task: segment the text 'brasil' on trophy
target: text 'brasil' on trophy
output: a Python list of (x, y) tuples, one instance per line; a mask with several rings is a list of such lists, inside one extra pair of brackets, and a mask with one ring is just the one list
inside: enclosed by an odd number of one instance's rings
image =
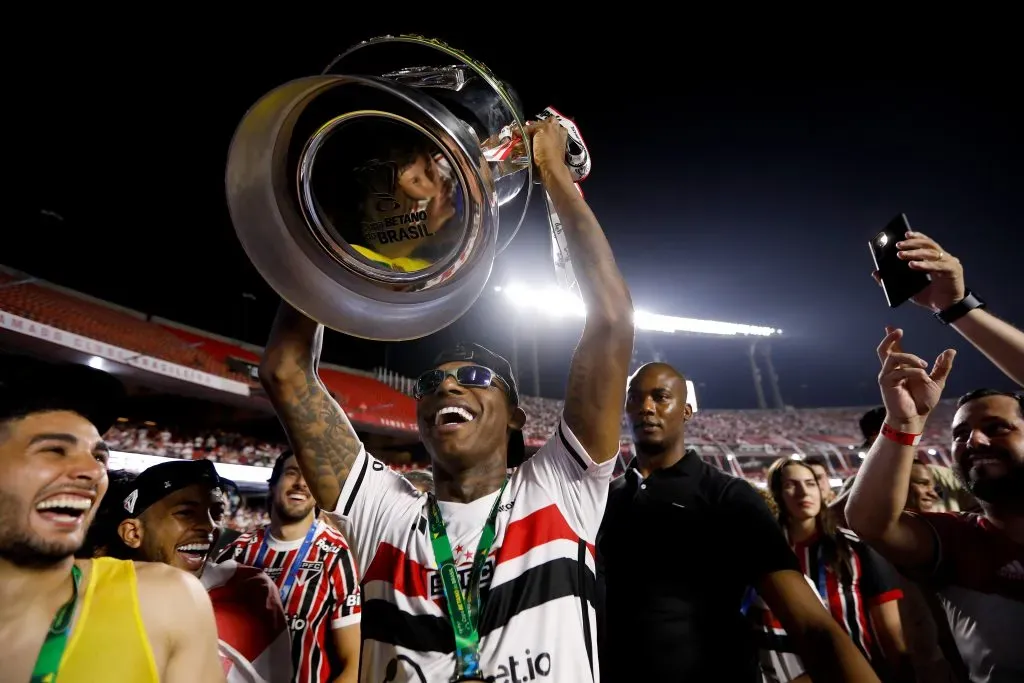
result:
[[(337, 57), (323, 73), (284, 83), (259, 99), (238, 125), (230, 148), (226, 174), (226, 191), (233, 224), (248, 257), (268, 284), (295, 308), (328, 327), (358, 337), (388, 341), (415, 339), (443, 329), (462, 316), (484, 291), (495, 258), (517, 232), (524, 219), (534, 183), (534, 167), (527, 125), (516, 92), (481, 63), (441, 42), (417, 36), (385, 36), (360, 43)], [(556, 118), (567, 132), (566, 163), (578, 184), (590, 173), (590, 155), (574, 123), (549, 107), (537, 119)], [(560, 283), (571, 290), (575, 284), (556, 213), (548, 200), (553, 258)]]

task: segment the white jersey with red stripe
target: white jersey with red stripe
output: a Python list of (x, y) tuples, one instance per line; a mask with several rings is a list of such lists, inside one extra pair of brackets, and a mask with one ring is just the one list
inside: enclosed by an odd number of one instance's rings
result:
[(220, 559), (230, 558), (262, 569), (280, 590), (290, 575), (295, 577), (283, 602), (292, 638), (292, 652), (296, 683), (326, 683), (341, 674), (340, 663), (335, 656), (331, 631), (359, 624), (361, 611), (358, 578), (351, 552), (343, 535), (319, 519), (313, 524), (311, 541), (303, 557), (298, 557), (306, 538), (283, 542), (269, 534), (269, 526), (243, 534), (223, 550)]
[[(479, 625), (481, 671), (499, 683), (546, 680), (568, 683), (597, 681), (594, 543), (605, 507), (614, 458), (597, 465), (562, 420), (555, 436), (512, 474), (499, 502), (496, 537), (481, 577), (482, 612)], [(449, 680), (455, 669), (454, 638), (428, 530), (426, 497), (362, 448), (341, 493), (335, 513), (355, 551), (363, 583), (361, 680), (423, 683)], [(498, 491), (469, 503), (440, 502), (454, 556), (465, 587), (485, 521), (497, 497)]]
[(284, 612), (276, 586), (261, 570), (229, 560), (220, 564), (207, 563), (200, 580), (208, 592), (213, 606), (218, 631), (219, 651), (227, 683), (273, 683), (290, 680), (292, 676), (291, 643)]

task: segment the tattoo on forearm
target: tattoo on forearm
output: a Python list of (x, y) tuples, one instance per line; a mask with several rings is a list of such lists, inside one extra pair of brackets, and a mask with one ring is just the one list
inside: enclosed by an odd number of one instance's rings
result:
[(285, 426), (303, 473), (318, 504), (326, 509), (332, 509), (337, 501), (346, 478), (360, 450), (360, 440), (341, 407), (330, 395), (312, 368), (306, 374), (304, 383), (297, 383), (284, 392), (277, 404), (278, 413)]

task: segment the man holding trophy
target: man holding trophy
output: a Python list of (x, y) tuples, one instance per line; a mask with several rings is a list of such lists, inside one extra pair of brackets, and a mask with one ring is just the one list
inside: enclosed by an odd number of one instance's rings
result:
[(572, 361), (563, 415), (556, 434), (531, 458), (521, 464), (525, 415), (508, 361), (478, 345), (463, 344), (442, 355), (416, 382), (418, 430), (433, 462), (434, 494), (423, 494), (364, 450), (350, 422), (316, 375), (324, 327), (283, 302), (259, 374), (280, 418), (317, 504), (340, 518), (343, 530), (355, 550), (364, 582), (362, 681), (531, 680), (538, 676), (562, 683), (597, 680), (593, 547), (619, 445), (622, 396), (633, 344), (633, 310), (630, 295), (599, 223), (579, 193), (566, 160), (566, 130), (554, 117), (528, 126), (535, 167), (560, 219), (588, 314), (583, 334)]

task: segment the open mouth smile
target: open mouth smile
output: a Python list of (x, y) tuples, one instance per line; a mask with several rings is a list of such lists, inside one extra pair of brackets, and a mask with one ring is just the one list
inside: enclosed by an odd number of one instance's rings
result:
[(433, 415), (432, 419), (427, 420), (428, 424), (432, 425), (433, 430), (442, 433), (447, 433), (456, 431), (460, 429), (465, 425), (474, 421), (476, 417), (470, 410), (465, 407), (456, 405), (449, 405), (441, 408)]
[(202, 567), (210, 551), (211, 545), (210, 541), (206, 540), (184, 544), (177, 546), (176, 551), (185, 564), (191, 571), (195, 571)]
[(41, 518), (63, 530), (74, 530), (81, 527), (88, 511), (92, 508), (95, 500), (94, 496), (90, 494), (64, 491), (53, 495), (36, 504), (35, 511)]

